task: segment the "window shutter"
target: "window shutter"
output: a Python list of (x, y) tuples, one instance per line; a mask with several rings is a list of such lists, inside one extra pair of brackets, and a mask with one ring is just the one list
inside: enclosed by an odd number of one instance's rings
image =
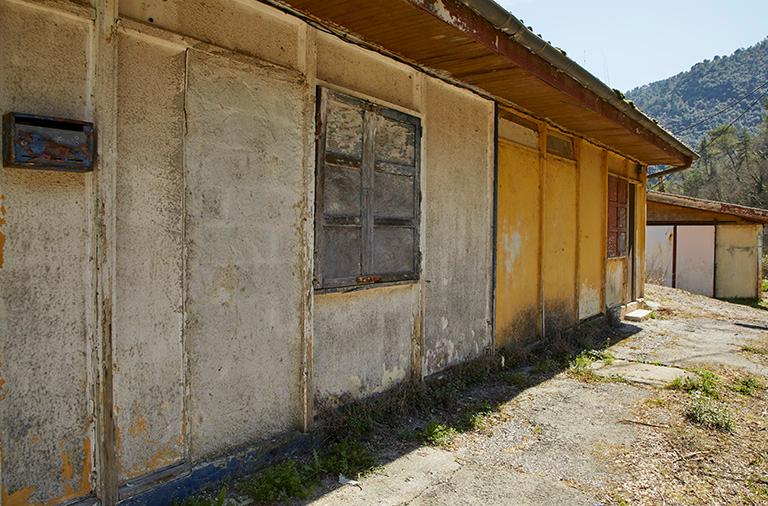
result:
[(419, 183), (418, 179), (420, 132), (418, 119), (392, 110), (380, 109), (376, 119), (373, 176), (372, 229), (372, 272), (386, 280), (415, 279), (418, 267), (418, 231)]
[(318, 109), (318, 130), (319, 136), (317, 159), (315, 271), (315, 287), (329, 287), (353, 284), (362, 273), (363, 243), (364, 239), (363, 224), (363, 167), (365, 110), (360, 101), (333, 93), (320, 87), (320, 101)]
[(319, 92), (316, 191), (315, 258), (314, 288), (330, 288), (418, 278), (418, 256), (420, 123), (417, 118), (321, 88)]

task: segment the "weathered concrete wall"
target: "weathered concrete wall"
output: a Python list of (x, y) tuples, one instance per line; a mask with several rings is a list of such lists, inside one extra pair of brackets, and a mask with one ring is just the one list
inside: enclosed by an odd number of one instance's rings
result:
[(254, 63), (248, 64), (191, 50), (188, 55), (187, 134), (185, 142), (187, 246), (187, 342), (190, 390), (189, 411), (191, 456), (197, 458), (261, 439), (300, 425), (302, 411), (300, 385), (303, 283), (300, 275), (306, 260), (301, 247), (303, 199), (306, 193), (304, 168), (304, 111), (311, 94), (298, 74)]
[(715, 255), (716, 267), (715, 296), (722, 298), (758, 298), (760, 287), (760, 235), (762, 231), (762, 225), (718, 225), (716, 232), (716, 250)]
[(522, 341), (535, 339), (540, 318), (539, 267), (541, 254), (540, 233), (540, 207), (539, 202), (540, 190), (539, 155), (537, 151), (508, 142), (500, 142), (498, 168), (498, 215), (496, 281), (496, 347), (511, 346)]
[(604, 209), (606, 205), (603, 187), (602, 150), (586, 142), (582, 142), (579, 164), (579, 266), (579, 318), (582, 319), (602, 313), (601, 300), (601, 293), (603, 288), (604, 242), (603, 236), (605, 227), (603, 219)]
[(257, 2), (248, 2), (228, 0), (120, 0), (119, 7), (121, 16), (150, 24), (174, 33), (186, 35), (240, 53), (261, 58), (265, 60), (294, 68), (298, 66), (304, 51), (298, 40), (299, 29), (303, 24), (300, 20)]
[(422, 111), (422, 97), (420, 87), (422, 76), (412, 68), (384, 57), (378, 54), (341, 41), (336, 37), (323, 32), (316, 32), (317, 78), (326, 83), (390, 104), (401, 107), (410, 113)]
[[(412, 363), (420, 331), (420, 284), (416, 283), (391, 287), (378, 287), (346, 293), (315, 294), (314, 311), (313, 346), (314, 393), (317, 410), (321, 410), (346, 398), (358, 398), (389, 388), (415, 373)], [(412, 68), (392, 61), (378, 54), (343, 42), (328, 33), (316, 32), (316, 60), (317, 78), (325, 84), (340, 88), (342, 92), (351, 93), (395, 107), (402, 107), (410, 114), (418, 114), (422, 107), (422, 98), (419, 86), (421, 79)]]
[(363, 397), (389, 388), (408, 378), (411, 373), (412, 341), (418, 338), (419, 285), (405, 285), (375, 288), (357, 292), (316, 295), (314, 310), (314, 379), (318, 410), (334, 405), (339, 400)]
[(183, 226), (184, 222), (183, 153), (185, 52), (182, 47), (153, 43), (148, 39), (122, 34), (119, 39), (118, 106), (118, 138), (116, 253), (113, 360), (119, 366), (114, 369), (114, 393), (119, 475), (121, 481), (145, 474), (179, 461), (184, 457), (185, 436), (183, 419), (185, 370), (183, 346)]
[(429, 374), (477, 355), (492, 346), (489, 303), (491, 267), (490, 254), (491, 240), (493, 104), (466, 91), (454, 88), (429, 77), (426, 87), (423, 191), (424, 239), (424, 373)]
[(542, 268), (543, 278), (545, 334), (555, 333), (573, 326), (577, 321), (575, 285), (577, 244), (577, 175), (575, 162), (565, 160), (549, 155), (547, 159), (544, 186), (544, 234)]
[[(91, 488), (92, 449), (91, 420), (88, 395), (88, 349), (86, 318), (86, 273), (89, 266), (87, 224), (90, 175), (3, 168), (0, 172), (0, 493), (2, 505), (59, 502), (88, 494)], [(14, 111), (89, 120), (89, 32), (92, 23), (88, 17), (58, 16), (43, 8), (2, 0), (0, 4), (0, 113)]]

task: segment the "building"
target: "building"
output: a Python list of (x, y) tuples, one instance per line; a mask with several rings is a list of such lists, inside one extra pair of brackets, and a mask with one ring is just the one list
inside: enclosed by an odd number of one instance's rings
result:
[(0, 111), (7, 116), (4, 147), (8, 161), (0, 172), (0, 471), (3, 505), (84, 502), (151, 501), (242, 469), (266, 448), (312, 428), (317, 412), (346, 399), (364, 397), (522, 341), (547, 338), (587, 318), (642, 295), (646, 167), (652, 163), (687, 167), (697, 155), (491, 1), (419, 0), (261, 2), (248, 0), (0, 0)]
[(763, 227), (768, 221), (768, 210), (754, 208), (659, 192), (648, 192), (646, 269), (648, 282), (679, 288), (711, 297), (726, 298), (759, 298), (761, 293), (761, 270)]

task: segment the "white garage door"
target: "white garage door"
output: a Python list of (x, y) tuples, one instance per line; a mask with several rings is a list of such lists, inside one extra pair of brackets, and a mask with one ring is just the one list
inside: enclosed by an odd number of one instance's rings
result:
[(646, 232), (646, 281), (650, 283), (673, 287), (673, 282), (674, 226), (668, 225), (648, 225)]
[(710, 225), (696, 225), (694, 226), (677, 226), (677, 241), (675, 283), (676, 287), (696, 293), (708, 296), (714, 296), (714, 259), (715, 227)]

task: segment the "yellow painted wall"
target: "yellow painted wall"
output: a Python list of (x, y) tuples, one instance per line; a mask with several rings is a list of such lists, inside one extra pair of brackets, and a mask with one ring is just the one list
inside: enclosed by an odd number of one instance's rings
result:
[(548, 155), (546, 166), (544, 182), (544, 233), (542, 267), (543, 277), (545, 334), (568, 328), (578, 322), (575, 302), (576, 250), (577, 246), (576, 235), (577, 220), (576, 216), (577, 192), (577, 172), (576, 163)]
[(603, 309), (601, 305), (601, 292), (603, 284), (603, 278), (604, 248), (603, 244), (604, 228), (603, 217), (605, 204), (602, 163), (603, 152), (598, 148), (585, 142), (581, 146), (579, 186), (579, 286), (579, 318), (583, 319), (601, 313)]
[(759, 279), (760, 237), (762, 230), (762, 225), (718, 225), (716, 231), (716, 271), (715, 275), (716, 297), (727, 298), (755, 298), (758, 294)]
[(499, 145), (498, 180), (498, 221), (496, 279), (496, 346), (501, 347), (536, 335), (539, 310), (539, 260), (540, 256), (539, 233), (539, 155), (534, 150), (500, 140)]

